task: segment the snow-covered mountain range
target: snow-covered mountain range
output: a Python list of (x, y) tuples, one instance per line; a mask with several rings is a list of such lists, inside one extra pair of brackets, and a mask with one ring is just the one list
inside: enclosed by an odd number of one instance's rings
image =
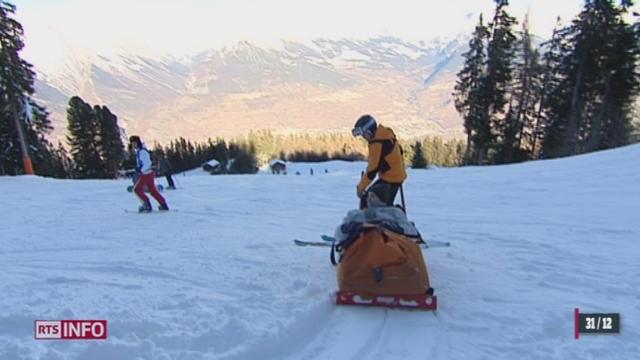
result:
[(53, 135), (60, 138), (65, 133), (67, 101), (71, 96), (78, 95), (89, 103), (106, 105), (119, 116), (121, 126), (129, 133), (142, 134), (146, 139), (165, 142), (178, 136), (199, 140), (219, 136), (237, 136), (252, 130), (267, 129), (281, 133), (301, 131), (342, 131), (348, 129), (359, 115), (369, 112), (405, 136), (432, 134), (447, 137), (456, 137), (462, 135), (462, 122), (454, 108), (451, 94), (467, 41), (463, 38), (412, 43), (391, 37), (380, 37), (367, 40), (316, 40), (308, 43), (282, 42), (278, 48), (261, 47), (245, 41), (224, 48), (209, 50), (187, 58), (168, 57), (156, 59), (125, 52), (110, 57), (75, 53), (71, 52), (64, 68), (55, 73), (38, 73), (36, 98), (48, 107), (56, 130)]

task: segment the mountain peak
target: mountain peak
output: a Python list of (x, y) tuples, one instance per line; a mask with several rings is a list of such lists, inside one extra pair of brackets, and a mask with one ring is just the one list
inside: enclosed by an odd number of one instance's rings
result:
[(121, 124), (127, 129), (143, 135), (149, 140), (166, 142), (179, 135), (196, 139), (219, 136), (238, 136), (252, 129), (268, 129), (285, 132), (330, 129), (345, 129), (350, 126), (353, 118), (362, 112), (376, 113), (388, 124), (393, 124), (399, 133), (410, 135), (430, 134), (457, 138), (462, 132), (461, 122), (450, 100), (457, 68), (462, 63), (458, 55), (461, 45), (458, 40), (418, 44), (387, 36), (364, 40), (346, 39), (318, 39), (308, 42), (283, 41), (279, 48), (262, 47), (245, 40), (220, 49), (211, 49), (183, 59), (169, 57), (155, 58), (133, 53), (120, 53), (114, 56), (73, 57), (63, 72), (40, 77), (36, 85), (39, 99), (50, 108), (54, 125), (58, 129), (64, 129), (66, 99), (77, 94), (90, 102), (107, 106), (120, 117)]

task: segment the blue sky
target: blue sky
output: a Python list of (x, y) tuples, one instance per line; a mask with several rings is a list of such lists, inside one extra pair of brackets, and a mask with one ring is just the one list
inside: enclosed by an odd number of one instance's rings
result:
[[(88, 53), (109, 55), (122, 50), (150, 55), (172, 54), (178, 56), (231, 44), (240, 40), (246, 40), (261, 45), (276, 45), (282, 40), (304, 41), (315, 38), (364, 38), (382, 35), (396, 36), (409, 41), (429, 40), (439, 37), (449, 37), (464, 33), (470, 33), (480, 11), (489, 17), (495, 4), (492, 0), (447, 0), (443, 1), (425, 0), (267, 0), (180, 0), (22, 0), (17, 3), (17, 17), (25, 28), (27, 47), (22, 55), (38, 67), (50, 68), (60, 64), (68, 51), (84, 51)], [(512, 13), (520, 18), (529, 10), (531, 14), (531, 28), (542, 37), (548, 36), (558, 15), (568, 20), (578, 13), (583, 2), (579, 0), (512, 0), (510, 7)]]

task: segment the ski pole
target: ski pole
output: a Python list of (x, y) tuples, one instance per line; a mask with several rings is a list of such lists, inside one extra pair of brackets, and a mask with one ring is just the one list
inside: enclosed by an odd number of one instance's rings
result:
[(170, 175), (175, 182), (177, 183), (178, 187), (182, 189), (183, 187), (181, 183), (178, 179), (177, 173), (175, 173), (173, 168), (170, 163), (170, 162), (167, 161), (168, 166), (170, 174)]
[(404, 210), (405, 214), (407, 214), (407, 210), (406, 205), (404, 194), (403, 187), (402, 183), (400, 186), (400, 192), (401, 196), (402, 206)]
[[(172, 177), (176, 183), (177, 183), (179, 188), (183, 189), (183, 187), (181, 183), (178, 179), (178, 176), (172, 176)], [(176, 174), (171, 174), (174, 175)]]

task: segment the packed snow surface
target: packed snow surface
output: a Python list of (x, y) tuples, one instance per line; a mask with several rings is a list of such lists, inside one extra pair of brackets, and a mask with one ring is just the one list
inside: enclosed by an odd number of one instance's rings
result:
[[(126, 191), (128, 180), (55, 180), (28, 176), (0, 178), (0, 264), (0, 360), (37, 359), (154, 359), (601, 359), (640, 359), (640, 145), (588, 155), (507, 166), (412, 170), (405, 186), (409, 216), (427, 238), (452, 242), (452, 247), (424, 250), (432, 282), (440, 301), (437, 312), (335, 306), (336, 275), (326, 248), (296, 247), (293, 238), (318, 241), (321, 234), (331, 234), (348, 210), (357, 206), (355, 186), (365, 163), (288, 164), (288, 175), (209, 176), (200, 169), (176, 176), (178, 190), (163, 192), (174, 212), (138, 214), (136, 197)], [(110, 337), (105, 341), (42, 341), (33, 339), (35, 320), (108, 319)], [(583, 312), (620, 312), (623, 328), (619, 335), (584, 336), (575, 341), (573, 311), (577, 307)]]

